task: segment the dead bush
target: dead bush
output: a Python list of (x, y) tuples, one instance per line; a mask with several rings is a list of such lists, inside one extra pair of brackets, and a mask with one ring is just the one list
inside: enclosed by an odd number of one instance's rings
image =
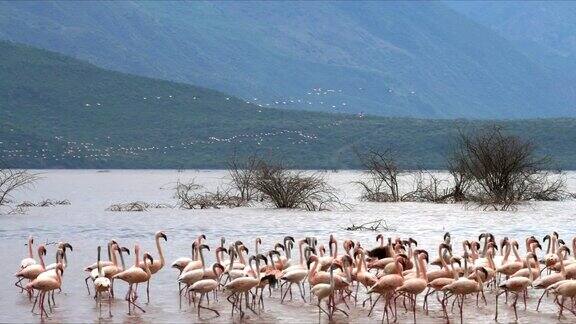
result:
[(240, 199), (245, 202), (249, 202), (255, 198), (257, 194), (257, 190), (252, 185), (257, 172), (258, 162), (258, 158), (255, 156), (251, 156), (243, 160), (239, 159), (236, 156), (228, 162), (228, 171), (231, 178), (231, 187), (236, 190)]
[(178, 202), (178, 206), (183, 209), (203, 209), (227, 207), (231, 208), (245, 206), (248, 202), (241, 197), (230, 194), (231, 189), (226, 189), (218, 188), (215, 192), (201, 191), (199, 190), (204, 188), (193, 181), (187, 182), (182, 182), (178, 181), (174, 190), (176, 191), (174, 196)]
[(397, 163), (391, 150), (389, 149), (382, 152), (375, 150), (371, 150), (366, 154), (358, 154), (364, 168), (364, 172), (367, 176), (367, 180), (362, 180), (355, 182), (363, 188), (362, 200), (374, 202), (397, 202), (402, 199), (399, 192), (398, 177), (401, 171)]
[(2, 168), (0, 165), (0, 206), (4, 205), (8, 203), (12, 197), (12, 194), (16, 191), (27, 187), (31, 185), (38, 180), (38, 176), (25, 170), (14, 169), (8, 168)]
[(450, 163), (452, 172), (461, 174), (471, 182), (463, 193), (465, 200), (476, 203), (485, 209), (504, 210), (513, 209), (519, 203), (529, 200), (558, 200), (567, 196), (565, 189), (565, 180), (563, 176), (551, 177), (549, 172), (545, 171), (550, 162), (548, 157), (538, 157), (535, 152), (535, 146), (531, 141), (512, 135), (505, 134), (499, 127), (493, 126), (471, 134), (460, 132), (457, 145)]
[(251, 185), (262, 195), (265, 200), (269, 201), (277, 208), (296, 208), (305, 209), (310, 211), (325, 210), (332, 208), (336, 204), (341, 204), (335, 193), (336, 189), (328, 185), (323, 176), (317, 173), (311, 173), (300, 171), (290, 170), (278, 164), (271, 164), (264, 161), (260, 160), (254, 177)]
[(146, 211), (150, 209), (155, 209), (172, 208), (174, 207), (168, 204), (163, 204), (149, 203), (141, 201), (134, 202), (114, 204), (110, 206), (106, 209), (107, 211), (122, 212), (142, 212)]

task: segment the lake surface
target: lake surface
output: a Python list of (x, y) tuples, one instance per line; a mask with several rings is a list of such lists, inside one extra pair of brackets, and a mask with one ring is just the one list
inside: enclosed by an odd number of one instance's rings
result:
[[(96, 261), (96, 247), (114, 238), (132, 250), (135, 242), (157, 257), (153, 236), (156, 231), (164, 229), (169, 239), (163, 245), (168, 264), (180, 256), (189, 256), (191, 241), (201, 233), (206, 235), (211, 246), (217, 246), (222, 235), (229, 241), (242, 240), (253, 250), (253, 239), (261, 236), (263, 244), (261, 251), (266, 251), (287, 234), (297, 238), (315, 235), (324, 244), (331, 233), (341, 240), (347, 238), (361, 241), (366, 248), (376, 245), (374, 232), (349, 232), (344, 227), (383, 218), (394, 230), (383, 234), (390, 236), (412, 237), (435, 258), (437, 245), (446, 231), (450, 231), (459, 254), (463, 239), (477, 239), (478, 233), (490, 231), (499, 239), (504, 235), (518, 239), (524, 252), (523, 241), (529, 234), (540, 238), (555, 230), (568, 242), (576, 233), (576, 201), (550, 202), (537, 202), (522, 206), (515, 212), (490, 212), (466, 208), (462, 205), (418, 203), (368, 203), (359, 201), (360, 190), (353, 183), (361, 174), (350, 170), (325, 174), (329, 182), (340, 190), (339, 195), (351, 207), (321, 212), (311, 212), (292, 210), (276, 210), (266, 206), (211, 210), (154, 209), (144, 212), (110, 212), (105, 209), (115, 203), (138, 201), (174, 204), (172, 189), (176, 181), (193, 179), (211, 190), (226, 183), (227, 172), (221, 171), (157, 171), (115, 170), (107, 172), (92, 170), (61, 170), (55, 171), (41, 171), (42, 179), (32, 188), (18, 193), (14, 199), (19, 202), (26, 200), (36, 202), (45, 199), (68, 199), (72, 205), (28, 208), (25, 214), (0, 215), (0, 268), (0, 289), (3, 293), (0, 303), (0, 322), (39, 322), (40, 318), (30, 312), (31, 305), (26, 296), (14, 287), (14, 274), (27, 253), (26, 242), (28, 236), (33, 235), (37, 242), (69, 241), (75, 250), (68, 254), (69, 264), (65, 273), (62, 293), (56, 295), (57, 307), (49, 322), (98, 322), (98, 313), (93, 298), (87, 295), (82, 268)], [(194, 308), (178, 308), (177, 272), (168, 265), (153, 277), (151, 287), (151, 303), (144, 306), (148, 313), (128, 317), (123, 297), (127, 288), (125, 283), (117, 281), (112, 320), (101, 321), (126, 322), (188, 322), (193, 321), (230, 322), (230, 306), (222, 295), (216, 307), (223, 315), (215, 320), (208, 311), (199, 319)], [(278, 291), (271, 298), (266, 299), (266, 311), (260, 315), (248, 314), (250, 320), (260, 322), (317, 322), (317, 307), (298, 300), (279, 304)], [(520, 322), (556, 321), (556, 308), (549, 299), (539, 313), (535, 312), (537, 291), (531, 291), (527, 312), (519, 306)], [(489, 306), (476, 307), (474, 298), (467, 299), (464, 316), (471, 322), (493, 322), (494, 294), (488, 293)], [(379, 305), (374, 315), (367, 317), (368, 310), (360, 307), (353, 308), (349, 320), (337, 314), (336, 321), (367, 322), (380, 322), (383, 305)], [(420, 322), (442, 322), (439, 305), (432, 303), (430, 316), (418, 312)], [(513, 320), (513, 313), (502, 303), (502, 322)], [(570, 191), (576, 191), (576, 173), (567, 173)], [(48, 263), (54, 262), (55, 246), (48, 245)], [(411, 321), (411, 315), (398, 308), (401, 322)], [(567, 312), (563, 322), (574, 322), (575, 318)], [(146, 296), (141, 289), (139, 302), (144, 302)], [(126, 264), (133, 264), (133, 259), (129, 256)], [(208, 260), (215, 260), (211, 252)]]

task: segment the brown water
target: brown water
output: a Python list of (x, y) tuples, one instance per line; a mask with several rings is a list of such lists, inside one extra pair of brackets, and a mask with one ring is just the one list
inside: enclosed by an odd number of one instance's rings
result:
[[(144, 306), (147, 313), (128, 316), (124, 296), (127, 286), (118, 281), (112, 319), (99, 319), (94, 301), (85, 290), (83, 267), (94, 262), (98, 245), (104, 246), (111, 237), (131, 248), (137, 242), (157, 257), (152, 236), (156, 230), (165, 230), (169, 240), (163, 246), (168, 264), (179, 256), (189, 256), (191, 241), (200, 233), (205, 233), (211, 246), (217, 245), (222, 235), (230, 241), (239, 239), (249, 243), (257, 236), (262, 238), (264, 251), (288, 234), (297, 237), (316, 236), (325, 244), (331, 232), (338, 238), (359, 240), (368, 247), (376, 244), (374, 232), (347, 232), (343, 227), (381, 218), (397, 230), (385, 234), (413, 237), (435, 257), (434, 249), (445, 231), (450, 231), (457, 247), (463, 239), (472, 239), (488, 229), (498, 237), (505, 235), (522, 240), (532, 234), (540, 238), (554, 230), (567, 240), (576, 235), (576, 201), (540, 202), (520, 207), (517, 212), (487, 212), (467, 209), (460, 205), (446, 205), (419, 203), (377, 204), (358, 201), (358, 188), (350, 183), (359, 177), (357, 172), (327, 173), (328, 181), (341, 190), (340, 195), (352, 208), (326, 212), (314, 212), (279, 210), (264, 207), (206, 210), (157, 209), (144, 212), (108, 212), (104, 210), (111, 204), (139, 200), (158, 203), (173, 203), (171, 187), (177, 179), (193, 179), (211, 189), (224, 182), (226, 173), (221, 171), (114, 171), (104, 173), (95, 171), (43, 171), (43, 178), (34, 188), (18, 194), (15, 200), (69, 199), (72, 205), (46, 208), (29, 208), (25, 215), (0, 215), (0, 236), (1, 278), (0, 322), (40, 322), (40, 317), (30, 312), (31, 304), (13, 285), (15, 273), (27, 251), (25, 243), (31, 233), (38, 242), (68, 241), (74, 246), (65, 274), (62, 293), (56, 295), (57, 307), (48, 322), (231, 322), (230, 306), (222, 294), (216, 306), (223, 315), (215, 320), (208, 311), (199, 319), (194, 309), (178, 307), (177, 271), (166, 267), (153, 277), (150, 304)], [(266, 310), (259, 315), (248, 314), (246, 321), (265, 322), (317, 322), (317, 307), (297, 299), (280, 305), (277, 291), (271, 298), (266, 298)], [(534, 310), (538, 292), (531, 290), (527, 312), (520, 307), (519, 322), (556, 322), (556, 307), (548, 299), (539, 313)], [(488, 306), (475, 307), (475, 299), (471, 298), (465, 304), (465, 322), (493, 322), (494, 293), (487, 293)], [(363, 322), (380, 322), (383, 305), (371, 317), (367, 317), (368, 310), (354, 306), (348, 319), (337, 314), (336, 321)], [(431, 303), (431, 315), (425, 316), (420, 310), (417, 315), (420, 322), (442, 322), (439, 304)], [(500, 322), (511, 322), (514, 318), (510, 308), (502, 303)], [(400, 309), (399, 316), (400, 322), (411, 322), (411, 314)], [(48, 263), (54, 262), (55, 245), (48, 245)], [(569, 188), (576, 191), (576, 173), (569, 175)], [(576, 318), (567, 312), (561, 322), (575, 322)], [(145, 302), (145, 294), (140, 290), (140, 302)], [(459, 321), (455, 313), (451, 320)]]

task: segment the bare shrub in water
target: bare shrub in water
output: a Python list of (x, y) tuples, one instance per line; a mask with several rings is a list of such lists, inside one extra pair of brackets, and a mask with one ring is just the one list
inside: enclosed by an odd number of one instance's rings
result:
[(187, 183), (178, 181), (175, 189), (176, 191), (174, 197), (177, 199), (179, 207), (183, 209), (205, 209), (214, 208), (218, 209), (223, 206), (228, 207), (238, 207), (247, 205), (247, 201), (238, 196), (230, 194), (231, 189), (218, 189), (214, 192), (202, 191), (199, 190), (204, 188), (193, 181)]
[(451, 201), (452, 193), (450, 186), (449, 180), (439, 178), (439, 177), (427, 171), (420, 170), (413, 174), (414, 182), (414, 189), (410, 192), (403, 195), (402, 201), (428, 202), (439, 203), (446, 203)]
[(0, 206), (4, 205), (8, 203), (12, 197), (12, 194), (16, 191), (27, 187), (33, 184), (38, 178), (38, 176), (25, 170), (20, 170), (8, 168), (2, 168), (0, 165)]
[(367, 175), (368, 179), (355, 182), (362, 187), (363, 191), (361, 198), (366, 201), (377, 202), (397, 202), (401, 200), (398, 183), (398, 176), (401, 171), (390, 149), (381, 152), (376, 150), (371, 150), (366, 154), (358, 154)]
[(228, 171), (231, 178), (231, 187), (238, 192), (238, 195), (241, 200), (245, 202), (249, 202), (255, 198), (257, 194), (257, 190), (252, 186), (257, 172), (258, 164), (259, 159), (255, 156), (251, 156), (243, 160), (235, 156), (228, 163)]
[(29, 201), (25, 201), (17, 205), (17, 207), (51, 207), (59, 205), (69, 205), (71, 204), (69, 200), (65, 199), (66, 200), (58, 200), (46, 199), (42, 201), (41, 202), (35, 203)]
[(545, 170), (550, 160), (546, 157), (537, 157), (534, 144), (530, 141), (511, 135), (504, 134), (500, 128), (493, 126), (470, 135), (460, 132), (457, 146), (451, 161), (451, 174), (461, 174), (470, 183), (462, 193), (466, 200), (479, 204), (485, 209), (504, 210), (509, 210), (522, 201), (533, 200), (558, 200), (567, 196), (565, 178), (561, 175), (554, 178)]
[(173, 206), (166, 204), (159, 204), (149, 203), (141, 201), (134, 202), (114, 204), (110, 206), (106, 209), (107, 211), (124, 212), (141, 212), (146, 211), (149, 209), (154, 209), (173, 208)]
[(309, 210), (325, 210), (330, 208), (335, 204), (341, 204), (335, 193), (336, 189), (327, 184), (323, 176), (317, 173), (311, 173), (286, 169), (280, 165), (273, 165), (260, 159), (252, 184), (253, 188), (257, 190), (265, 199), (273, 203), (276, 208), (299, 208)]

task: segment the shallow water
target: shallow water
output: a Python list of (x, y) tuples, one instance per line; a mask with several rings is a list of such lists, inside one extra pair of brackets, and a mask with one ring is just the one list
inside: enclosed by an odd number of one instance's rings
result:
[[(361, 241), (367, 248), (376, 245), (374, 232), (346, 232), (346, 226), (383, 218), (393, 230), (385, 235), (412, 237), (435, 258), (435, 249), (445, 231), (450, 231), (457, 248), (464, 239), (477, 238), (478, 234), (488, 230), (495, 234), (498, 239), (504, 235), (516, 238), (522, 243), (527, 235), (534, 235), (540, 238), (554, 230), (567, 240), (576, 235), (576, 201), (552, 202), (539, 202), (520, 207), (516, 212), (488, 212), (465, 208), (461, 205), (417, 203), (397, 203), (383, 204), (359, 202), (359, 190), (352, 182), (360, 175), (356, 172), (326, 173), (328, 181), (340, 190), (339, 195), (351, 208), (324, 212), (309, 212), (256, 207), (213, 210), (152, 209), (146, 212), (109, 212), (104, 210), (113, 203), (140, 201), (174, 204), (171, 188), (178, 179), (193, 179), (211, 189), (225, 182), (226, 173), (222, 171), (112, 171), (108, 172), (67, 170), (63, 171), (42, 171), (42, 179), (35, 187), (17, 194), (16, 201), (30, 200), (35, 202), (45, 199), (69, 199), (72, 205), (65, 206), (29, 208), (25, 215), (13, 214), (0, 216), (1, 289), (3, 296), (0, 300), (0, 322), (40, 322), (40, 317), (30, 312), (31, 304), (13, 285), (15, 273), (27, 252), (26, 239), (31, 233), (38, 242), (69, 241), (75, 249), (68, 255), (69, 263), (64, 276), (63, 292), (56, 295), (57, 307), (49, 322), (98, 322), (98, 314), (94, 301), (85, 291), (83, 267), (95, 262), (97, 245), (105, 246), (109, 239), (114, 238), (132, 250), (134, 243), (139, 243), (157, 259), (158, 255), (153, 242), (154, 231), (165, 230), (169, 241), (163, 244), (167, 263), (181, 256), (189, 256), (191, 242), (200, 233), (206, 234), (210, 246), (216, 246), (223, 235), (230, 241), (239, 239), (253, 247), (252, 239), (262, 237), (264, 251), (288, 234), (298, 237), (317, 236), (324, 244), (332, 232), (338, 239), (347, 238)], [(222, 295), (216, 307), (223, 315), (215, 320), (208, 311), (199, 319), (194, 309), (186, 307), (179, 311), (176, 279), (177, 270), (166, 267), (153, 277), (151, 287), (151, 303), (144, 306), (146, 313), (133, 316), (126, 315), (126, 303), (122, 300), (127, 288), (123, 282), (117, 282), (112, 319), (102, 322), (188, 322), (193, 321), (230, 322), (230, 306)], [(247, 314), (250, 321), (317, 322), (317, 308), (298, 299), (280, 304), (277, 291), (272, 297), (266, 299), (266, 310), (259, 315)], [(538, 292), (531, 290), (527, 312), (519, 307), (519, 322), (556, 321), (556, 307), (548, 299), (539, 313), (534, 311)], [(476, 308), (474, 298), (466, 300), (465, 322), (493, 322), (494, 293), (486, 293), (489, 305)], [(349, 319), (337, 314), (336, 321), (365, 322), (380, 321), (383, 308), (379, 305), (374, 315), (367, 317), (368, 310), (354, 306)], [(442, 322), (439, 304), (431, 303), (431, 315), (426, 316), (419, 310), (418, 317), (420, 322)], [(501, 302), (501, 322), (513, 322), (513, 312)], [(576, 191), (576, 173), (568, 173), (570, 190)], [(399, 319), (403, 322), (411, 322), (411, 314), (399, 309)], [(48, 245), (48, 263), (54, 262), (55, 245)], [(576, 318), (566, 312), (562, 322), (574, 322)], [(141, 289), (139, 301), (144, 303), (145, 293)], [(458, 321), (456, 313), (451, 318)], [(214, 260), (212, 252), (208, 259)]]

